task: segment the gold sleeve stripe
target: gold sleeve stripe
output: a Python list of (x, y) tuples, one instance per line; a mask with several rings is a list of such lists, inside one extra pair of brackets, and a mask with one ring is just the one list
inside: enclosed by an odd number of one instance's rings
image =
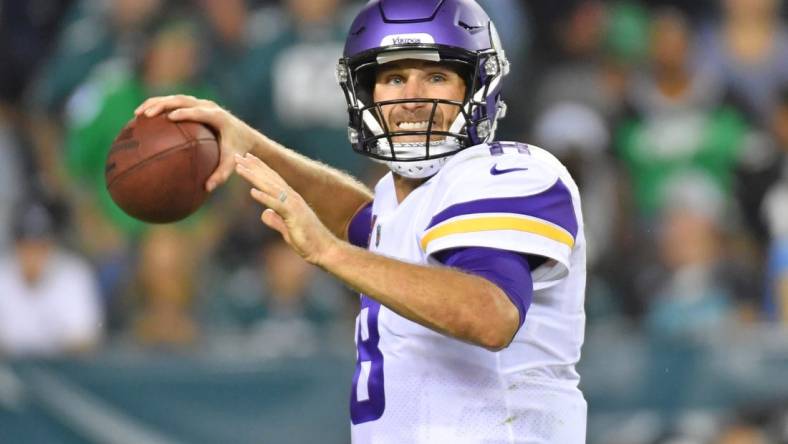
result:
[(573, 248), (575, 240), (567, 231), (555, 226), (538, 220), (515, 217), (499, 216), (489, 216), (476, 218), (464, 219), (446, 223), (430, 229), (421, 240), (421, 248), (426, 251), (428, 244), (433, 241), (449, 235), (487, 231), (510, 230), (536, 234), (566, 245)]

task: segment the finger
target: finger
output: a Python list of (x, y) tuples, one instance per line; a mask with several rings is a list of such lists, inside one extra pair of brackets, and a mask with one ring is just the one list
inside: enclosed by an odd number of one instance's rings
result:
[(273, 169), (264, 162), (254, 155), (248, 152), (243, 156), (237, 156), (235, 161), (239, 164), (252, 171), (259, 171), (267, 177), (274, 183), (284, 189), (288, 189), (290, 188), (286, 181)]
[(213, 128), (221, 128), (225, 122), (223, 113), (221, 113), (219, 108), (214, 106), (198, 106), (200, 107), (178, 108), (168, 113), (168, 118), (172, 121), (191, 121), (203, 123)]
[(236, 154), (234, 157), (236, 164), (236, 169), (239, 173), (243, 173), (244, 177), (248, 177), (253, 185), (255, 184), (264, 185), (263, 181), (258, 184), (257, 180), (265, 179), (265, 185), (273, 184), (273, 180), (275, 177), (275, 173), (269, 168), (265, 168), (264, 164), (251, 162), (249, 158)]
[(207, 191), (211, 192), (219, 186), (227, 181), (235, 169), (235, 162), (232, 156), (222, 156), (220, 159), (220, 163), (211, 175), (206, 181), (205, 186)]
[(159, 104), (164, 101), (172, 100), (176, 97), (172, 95), (168, 96), (162, 96), (152, 97), (147, 99), (140, 105), (135, 109), (135, 115), (139, 115), (143, 113), (147, 110)]
[[(161, 96), (153, 97), (148, 98), (141, 103), (134, 111), (134, 115), (139, 115), (146, 109), (165, 98), (165, 97)], [(171, 96), (166, 96), (167, 98)]]
[(150, 97), (143, 102), (134, 110), (134, 114), (138, 115), (143, 113), (147, 109), (160, 104), (163, 102), (178, 102), (185, 106), (193, 106), (201, 102), (210, 102), (209, 100), (199, 99), (193, 96), (182, 94), (175, 94), (167, 96), (162, 96)]
[(238, 163), (235, 167), (235, 171), (252, 186), (272, 195), (276, 192), (278, 193), (282, 188), (274, 183), (265, 171), (257, 170), (253, 170), (242, 164)]
[(182, 95), (172, 95), (152, 98), (147, 100), (135, 110), (135, 115), (139, 116), (139, 115), (143, 114), (148, 117), (152, 117), (157, 115), (164, 111), (178, 108), (199, 106), (200, 100), (192, 96)]
[(267, 207), (275, 211), (280, 215), (286, 217), (288, 216), (288, 211), (283, 202), (278, 198), (278, 192), (276, 197), (257, 188), (252, 188), (250, 191), (251, 196), (258, 202)]
[(283, 218), (272, 209), (268, 208), (261, 213), (261, 219), (264, 224), (280, 233), (287, 241), (289, 237), (289, 233), (285, 222)]

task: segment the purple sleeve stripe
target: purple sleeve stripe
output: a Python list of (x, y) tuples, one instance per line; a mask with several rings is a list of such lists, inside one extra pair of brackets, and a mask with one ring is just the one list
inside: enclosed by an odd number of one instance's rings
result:
[(359, 210), (352, 218), (348, 226), (348, 241), (354, 245), (363, 248), (368, 248), (369, 240), (372, 228), (372, 201)]
[(519, 327), (522, 327), (533, 297), (533, 284), (530, 266), (526, 256), (510, 251), (481, 247), (469, 247), (442, 251), (434, 254), (435, 258), (443, 264), (486, 279), (500, 288), (517, 308), (519, 315)]
[(489, 198), (460, 203), (450, 206), (432, 218), (427, 228), (427, 230), (447, 220), (457, 216), (482, 213), (510, 213), (524, 215), (541, 219), (549, 222), (562, 228), (571, 234), (574, 239), (577, 235), (578, 227), (570, 192), (560, 179), (548, 189), (538, 194), (524, 197)]

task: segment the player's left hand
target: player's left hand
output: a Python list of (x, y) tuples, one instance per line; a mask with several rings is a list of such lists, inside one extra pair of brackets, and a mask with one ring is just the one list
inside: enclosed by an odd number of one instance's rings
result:
[(251, 196), (257, 201), (267, 207), (261, 215), (262, 222), (280, 233), (288, 244), (302, 257), (310, 263), (320, 265), (322, 257), (330, 251), (339, 241), (324, 225), (303, 198), (285, 182), (283, 178), (276, 172), (254, 155), (248, 153), (244, 156), (235, 155), (236, 172), (252, 185)]

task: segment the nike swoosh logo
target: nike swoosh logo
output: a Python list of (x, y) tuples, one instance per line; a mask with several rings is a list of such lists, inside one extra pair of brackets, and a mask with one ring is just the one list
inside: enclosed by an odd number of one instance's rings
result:
[(525, 171), (529, 169), (527, 168), (511, 168), (499, 169), (497, 168), (497, 164), (496, 164), (490, 169), (490, 173), (493, 175), (497, 175), (504, 174), (517, 171)]

